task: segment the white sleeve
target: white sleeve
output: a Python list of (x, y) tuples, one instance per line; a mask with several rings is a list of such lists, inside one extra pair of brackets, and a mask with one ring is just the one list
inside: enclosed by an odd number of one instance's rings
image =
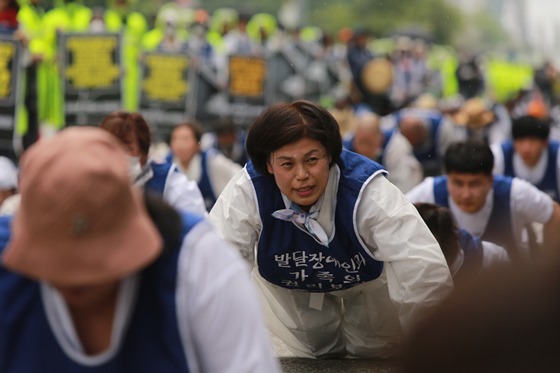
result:
[(183, 344), (191, 372), (220, 373), (254, 372), (280, 372), (280, 367), (273, 353), (270, 339), (265, 327), (258, 296), (244, 262), (235, 249), (219, 238), (212, 230), (209, 222), (202, 222), (193, 228), (183, 243), (179, 260), (179, 269), (176, 298), (180, 331)]
[(406, 328), (423, 316), (451, 292), (453, 285), (451, 274), (438, 243), (414, 207), (396, 187), (383, 177), (375, 177), (365, 188), (358, 206), (356, 219), (360, 236), (375, 258), (384, 262), (389, 292), (392, 301), (397, 305), (402, 326)]
[(423, 179), (423, 171), (422, 166), (418, 160), (414, 157), (410, 143), (404, 137), (400, 132), (395, 132), (384, 151), (384, 164), (389, 174), (388, 179), (400, 189), (404, 194), (420, 183)]
[(178, 170), (174, 164), (168, 175), (164, 191), (164, 200), (173, 206), (173, 207), (199, 215), (204, 216), (208, 215), (201, 192), (196, 182), (188, 179), (186, 175)]
[(483, 267), (487, 268), (500, 263), (505, 263), (509, 261), (509, 257), (506, 250), (503, 247), (487, 241), (482, 241), (483, 251)]
[(262, 225), (257, 205), (255, 192), (248, 174), (244, 167), (235, 175), (222, 192), (209, 214), (209, 220), (214, 226), (218, 235), (236, 247), (252, 268), (254, 264), (255, 256), (255, 246), (259, 237)]
[(525, 180), (518, 178), (513, 178), (512, 182), (510, 203), (511, 213), (514, 220), (514, 225), (517, 229), (521, 229), (526, 225), (535, 222), (545, 224), (549, 221), (552, 216), (553, 208), (553, 202), (552, 198)]
[(406, 194), (406, 198), (412, 203), (422, 202), (429, 203), (435, 203), (435, 198), (433, 189), (434, 187), (434, 177), (427, 177), (422, 182), (412, 189)]
[(211, 157), (209, 161), (209, 175), (212, 182), (212, 186), (217, 198), (218, 197), (232, 178), (242, 169), (242, 167), (221, 153), (217, 153)]
[(501, 147), (501, 143), (495, 143), (490, 146), (494, 157), (494, 166), (493, 171), (492, 171), (494, 175), (503, 175), (505, 170), (504, 159), (504, 157), (503, 152)]

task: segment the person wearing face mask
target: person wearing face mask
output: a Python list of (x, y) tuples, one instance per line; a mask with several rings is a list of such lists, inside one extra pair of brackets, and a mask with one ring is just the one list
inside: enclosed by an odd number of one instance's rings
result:
[(111, 133), (120, 140), (129, 156), (129, 170), (131, 178), (135, 184), (163, 196), (164, 200), (174, 207), (205, 216), (207, 213), (202, 195), (196, 183), (190, 180), (172, 162), (157, 163), (148, 157), (151, 141), (150, 127), (141, 114), (119, 111), (106, 115), (101, 124), (101, 128)]
[(249, 129), (246, 145), (250, 160), (232, 179), (218, 198), (208, 217), (220, 235), (239, 249), (253, 271), (253, 277), (261, 292), (269, 329), (297, 356), (311, 358), (345, 357), (362, 358), (387, 358), (395, 355), (403, 336), (410, 327), (430, 313), (434, 307), (451, 292), (453, 286), (450, 272), (437, 242), (415, 208), (396, 187), (385, 178), (386, 171), (376, 162), (342, 148), (342, 140), (337, 122), (327, 110), (311, 102), (302, 100), (291, 103), (276, 103), (265, 109)]

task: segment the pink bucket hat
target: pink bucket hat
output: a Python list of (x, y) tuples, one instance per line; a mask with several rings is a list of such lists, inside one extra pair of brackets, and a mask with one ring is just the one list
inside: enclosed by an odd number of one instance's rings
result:
[(48, 139), (43, 140), (29, 148), (22, 157), (20, 182), (21, 204), (12, 222), (12, 235), (2, 259), (7, 268), (33, 278), (45, 280), (58, 285), (75, 286), (101, 283), (119, 279), (144, 267), (156, 259), (162, 249), (162, 239), (146, 212), (141, 192), (132, 185), (129, 178), (128, 161), (122, 146), (106, 131), (93, 127), (71, 127)]

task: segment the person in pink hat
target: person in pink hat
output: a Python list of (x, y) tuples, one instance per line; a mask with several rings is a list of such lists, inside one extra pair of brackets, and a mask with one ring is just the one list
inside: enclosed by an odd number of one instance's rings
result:
[(122, 146), (109, 132), (93, 127), (72, 127), (29, 148), (22, 157), (20, 182), (21, 204), (15, 216), (0, 216), (0, 372), (80, 372), (89, 369), (100, 372), (278, 372), (279, 368), (264, 328), (258, 301), (242, 259), (230, 246), (216, 236), (204, 218), (185, 212), (179, 213), (160, 199), (143, 193), (129, 182), (129, 162)]

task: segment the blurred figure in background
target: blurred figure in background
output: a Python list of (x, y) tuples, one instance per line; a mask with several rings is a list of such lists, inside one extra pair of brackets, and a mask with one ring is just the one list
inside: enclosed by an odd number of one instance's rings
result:
[(244, 129), (238, 128), (236, 126), (231, 119), (222, 119), (217, 125), (215, 131), (207, 131), (202, 135), (201, 142), (201, 149), (206, 150), (212, 148), (219, 150), (223, 154), (230, 159), (242, 166), (244, 166), (248, 159), (246, 152), (245, 145), (246, 134)]
[(0, 0), (0, 34), (12, 35), (18, 28), (18, 20), (17, 15), (20, 8), (19, 2), (16, 0)]
[(560, 201), (560, 154), (559, 150), (560, 142), (549, 140), (550, 130), (550, 121), (527, 115), (513, 120), (512, 127), (512, 141), (493, 144), (492, 149), (495, 160), (493, 174), (504, 175), (512, 177), (518, 177), (528, 181), (535, 186), (552, 197), (556, 202)]
[(151, 142), (151, 134), (149, 126), (141, 114), (125, 112), (115, 112), (105, 117), (100, 126), (103, 129), (109, 132), (119, 139), (129, 157), (130, 167), (130, 175), (135, 185), (143, 187), (163, 197), (163, 199), (174, 207), (205, 216), (207, 213), (202, 196), (196, 182), (190, 180), (171, 162), (158, 163), (148, 158)]
[(218, 150), (213, 148), (202, 150), (200, 143), (203, 132), (202, 126), (195, 122), (186, 122), (178, 125), (174, 128), (171, 134), (170, 143), (171, 152), (167, 158), (168, 162), (172, 162), (177, 165), (182, 172), (187, 176), (189, 180), (196, 182), (204, 199), (205, 207), (209, 212), (216, 200), (232, 177), (241, 169), (241, 166), (225, 156)]
[(370, 113), (362, 113), (355, 118), (355, 130), (345, 137), (343, 144), (347, 149), (365, 156), (370, 159), (374, 160), (384, 166), (388, 172), (388, 179), (404, 193), (408, 192), (410, 189), (420, 183), (423, 179), (423, 171), (422, 166), (412, 153), (412, 146), (400, 132), (396, 131), (381, 131), (380, 126), (380, 118), (376, 114)]
[(466, 281), (472, 276), (477, 276), (482, 269), (509, 262), (509, 258), (506, 250), (502, 247), (487, 241), (483, 241), (479, 238), (471, 234), (464, 229), (458, 227), (450, 209), (446, 207), (428, 203), (414, 203), (417, 210), (438, 242), (442, 250), (453, 277), (455, 285), (460, 281)]
[(15, 202), (11, 201), (17, 194), (18, 188), (18, 170), (16, 166), (9, 158), (0, 155), (0, 214), (12, 212), (12, 208), (8, 204), (12, 205)]
[(465, 52), (460, 53), (458, 66), (455, 73), (457, 80), (459, 92), (463, 97), (466, 100), (482, 95), (484, 93), (485, 85), (484, 76), (477, 56)]
[(435, 176), (443, 173), (443, 155), (450, 144), (456, 141), (463, 140), (466, 138), (465, 132), (456, 126), (449, 120), (438, 110), (411, 107), (402, 109), (393, 115), (396, 125), (395, 131), (400, 132), (409, 142), (413, 149), (413, 154), (420, 163), (422, 165), (424, 176)]

